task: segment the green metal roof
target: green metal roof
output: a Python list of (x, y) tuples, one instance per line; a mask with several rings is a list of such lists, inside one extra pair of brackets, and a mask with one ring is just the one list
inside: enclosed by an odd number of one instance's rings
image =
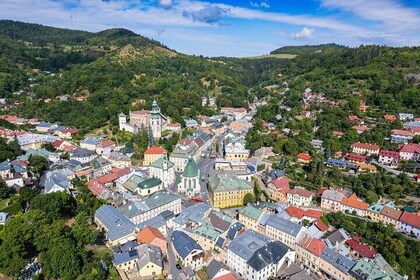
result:
[(207, 239), (209, 239), (213, 241), (216, 241), (217, 237), (221, 234), (215, 228), (207, 223), (203, 223), (202, 225), (195, 229), (194, 230), (193, 232), (196, 234), (201, 236)]
[(254, 220), (257, 220), (260, 216), (262, 212), (263, 211), (259, 209), (251, 206), (247, 206), (238, 211), (240, 212), (239, 213), (250, 218)]
[(153, 178), (149, 178), (143, 181), (138, 184), (138, 188), (142, 189), (146, 189), (155, 187), (163, 183), (162, 182), (159, 178), (151, 177)]
[(199, 170), (197, 164), (194, 160), (193, 158), (189, 157), (186, 166), (182, 175), (183, 177), (194, 178), (192, 177), (197, 177), (199, 174)]
[(170, 161), (164, 156), (161, 157), (152, 163), (150, 166), (156, 168), (163, 169), (164, 161), (167, 160), (167, 162), (168, 168), (172, 168), (174, 165), (174, 163)]

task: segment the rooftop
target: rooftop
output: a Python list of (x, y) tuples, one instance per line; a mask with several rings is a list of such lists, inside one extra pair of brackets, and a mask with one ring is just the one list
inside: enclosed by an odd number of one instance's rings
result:
[(202, 251), (201, 247), (195, 240), (190, 237), (185, 233), (181, 231), (175, 230), (172, 234), (171, 238), (173, 243), (173, 245), (178, 254), (184, 259), (193, 251), (196, 250)]
[(265, 246), (265, 245), (272, 240), (268, 237), (251, 229), (248, 229), (243, 233), (235, 238), (230, 242), (228, 246), (228, 250), (229, 250), (240, 257), (246, 261), (250, 260), (255, 252), (259, 249)]
[(271, 215), (266, 224), (278, 230), (294, 237), (298, 235), (302, 228), (299, 224), (295, 223), (276, 215)]

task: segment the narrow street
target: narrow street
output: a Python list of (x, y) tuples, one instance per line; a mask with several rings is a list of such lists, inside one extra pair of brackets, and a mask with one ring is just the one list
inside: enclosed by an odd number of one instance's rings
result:
[(167, 240), (168, 256), (168, 264), (169, 268), (168, 271), (169, 275), (172, 275), (172, 279), (174, 280), (178, 280), (182, 278), (179, 275), (179, 271), (176, 267), (177, 262), (175, 258), (174, 249), (172, 243), (171, 237), (172, 233), (172, 229), (170, 227), (168, 230)]

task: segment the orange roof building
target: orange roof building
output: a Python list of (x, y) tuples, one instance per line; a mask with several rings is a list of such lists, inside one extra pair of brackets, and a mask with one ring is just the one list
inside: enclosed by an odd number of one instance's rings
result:
[(383, 116), (384, 120), (388, 121), (393, 122), (397, 120), (397, 117), (395, 115), (391, 114), (387, 114)]
[(146, 150), (144, 153), (144, 160), (143, 164), (144, 166), (148, 166), (168, 152), (162, 147), (156, 146), (154, 145)]
[(341, 201), (342, 211), (347, 211), (351, 213), (356, 212), (356, 215), (363, 216), (365, 216), (365, 211), (369, 205), (369, 204), (364, 202), (360, 199), (359, 199), (355, 193), (353, 193), (348, 197), (344, 197)]
[(163, 253), (167, 253), (167, 243), (166, 239), (162, 233), (157, 229), (153, 227), (147, 226), (145, 226), (138, 234), (136, 237), (137, 241), (142, 244), (151, 244), (160, 247)]
[(310, 163), (312, 159), (312, 156), (308, 155), (310, 154), (304, 153), (299, 153), (297, 156), (298, 163), (299, 162), (306, 163)]

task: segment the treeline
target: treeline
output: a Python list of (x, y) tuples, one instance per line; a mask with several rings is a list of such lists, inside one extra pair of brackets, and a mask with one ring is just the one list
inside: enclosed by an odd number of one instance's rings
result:
[(24, 267), (32, 258), (37, 257), (42, 265), (42, 272), (37, 279), (107, 279), (112, 276), (116, 276), (111, 257), (107, 251), (89, 249), (91, 244), (103, 244), (98, 233), (90, 224), (95, 211), (102, 203), (91, 194), (83, 182), (76, 182), (76, 188), (79, 195), (75, 198), (67, 193), (59, 192), (43, 195), (39, 194), (39, 191), (25, 187), (21, 188), (19, 195), (19, 201), (23, 208), (29, 205), (29, 210), (16, 216), (0, 228), (0, 272), (6, 275), (18, 277), (21, 273)]
[(386, 226), (381, 223), (375, 223), (367, 222), (363, 219), (348, 216), (340, 212), (336, 213), (328, 213), (324, 215), (323, 220), (336, 227), (342, 227), (353, 235), (361, 236), (363, 241), (370, 245), (387, 260), (388, 263), (394, 267), (396, 271), (402, 275), (408, 275), (409, 279), (420, 279), (420, 268), (417, 261), (420, 259), (420, 242), (407, 238), (401, 233), (397, 233), (393, 225)]

